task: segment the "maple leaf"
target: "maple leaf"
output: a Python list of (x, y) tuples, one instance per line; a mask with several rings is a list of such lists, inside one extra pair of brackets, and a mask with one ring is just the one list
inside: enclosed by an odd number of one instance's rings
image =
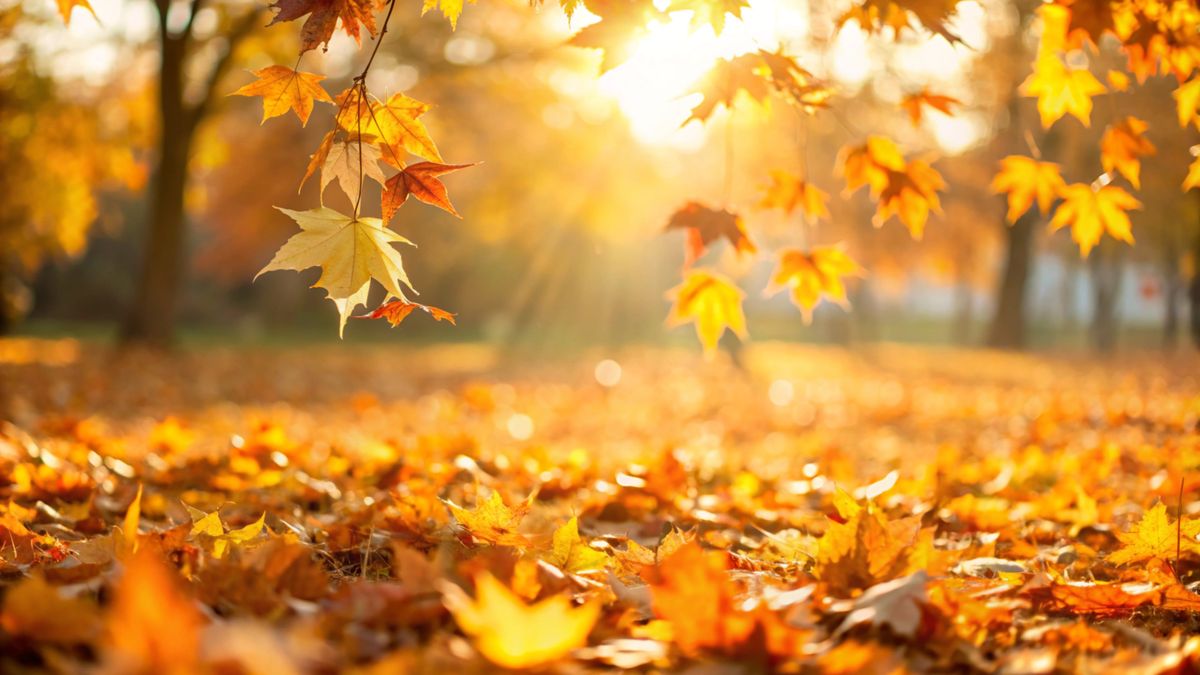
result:
[(800, 177), (782, 170), (772, 170), (770, 175), (772, 183), (765, 188), (765, 193), (758, 206), (764, 208), (777, 208), (789, 215), (799, 208), (809, 223), (815, 222), (823, 217), (830, 217), (827, 206), (828, 194)]
[(424, 202), (442, 209), (457, 217), (461, 217), (450, 201), (445, 186), (438, 177), (442, 175), (474, 166), (479, 163), (451, 165), (428, 162), (420, 162), (406, 167), (385, 182), (382, 200), (382, 210), (384, 222), (389, 221), (395, 213), (407, 199), (411, 195)]
[[(423, 0), (421, 15), (423, 16), (428, 12), (437, 9), (451, 22), (452, 30), (456, 30), (458, 20), (461, 15), (464, 8), (464, 4), (463, 0)], [(470, 0), (471, 4), (475, 4), (475, 0)]]
[(787, 249), (780, 252), (776, 269), (766, 290), (769, 296), (789, 288), (792, 302), (800, 309), (806, 324), (811, 324), (813, 310), (823, 297), (844, 307), (848, 307), (843, 277), (850, 276), (862, 276), (863, 269), (846, 254), (840, 246), (814, 248), (810, 253), (797, 249)]
[(284, 115), (289, 109), (293, 111), (305, 127), (312, 112), (315, 100), (332, 103), (332, 99), (319, 83), (323, 80), (324, 76), (298, 71), (279, 65), (273, 65), (252, 72), (259, 79), (234, 91), (229, 95), (252, 96), (261, 96), (263, 100), (263, 113), (262, 122), (274, 117)]
[(1101, 140), (1101, 160), (1104, 170), (1111, 173), (1115, 169), (1128, 180), (1135, 189), (1140, 189), (1140, 157), (1156, 155), (1156, 148), (1144, 135), (1148, 125), (1143, 121), (1135, 117), (1129, 116), (1119, 122), (1108, 127)]
[(387, 320), (392, 327), (400, 325), (409, 314), (416, 309), (420, 309), (439, 321), (446, 321), (456, 326), (455, 314), (439, 308), (416, 303), (412, 303), (405, 300), (395, 300), (382, 305), (363, 318), (376, 319), (382, 318)]
[(587, 545), (580, 536), (578, 529), (578, 518), (573, 516), (568, 522), (554, 532), (552, 543), (552, 549), (546, 560), (569, 573), (576, 574), (599, 571), (605, 569), (609, 559), (606, 554)]
[(602, 19), (583, 28), (570, 39), (568, 44), (576, 47), (602, 50), (600, 69), (602, 74), (623, 63), (632, 55), (632, 45), (647, 34), (646, 21), (648, 17), (661, 15), (653, 3), (647, 0), (594, 0), (586, 3), (587, 9)]
[(384, 104), (372, 98), (364, 98), (357, 87), (352, 87), (338, 95), (336, 101), (340, 111), (337, 120), (340, 127), (352, 133), (360, 133), (370, 138), (384, 150), (383, 159), (396, 168), (404, 168), (403, 157), (408, 153), (433, 162), (442, 162), (439, 151), (419, 117), (430, 109), (429, 105), (400, 93), (393, 94)]
[(922, 531), (919, 516), (889, 520), (873, 504), (869, 503), (843, 522), (831, 521), (818, 543), (817, 555), (813, 571), (817, 578), (836, 592), (847, 592), (872, 586), (917, 571), (921, 557), (926, 551), (932, 531)]
[(336, 129), (326, 133), (316, 151), (312, 154), (304, 175), (298, 187), (298, 193), (302, 190), (304, 185), (310, 177), (323, 167), (333, 146), (337, 133)]
[(1200, 129), (1200, 117), (1197, 113), (1197, 109), (1200, 104), (1200, 77), (1194, 77), (1177, 88), (1172, 94), (1176, 101), (1178, 121), (1181, 127), (1185, 127), (1194, 121)]
[(1001, 169), (994, 178), (990, 188), (995, 192), (1007, 194), (1008, 207), (1006, 217), (1009, 222), (1013, 223), (1030, 208), (1036, 199), (1039, 209), (1043, 214), (1047, 214), (1056, 197), (1062, 192), (1066, 185), (1061, 175), (1059, 165), (1049, 162), (1041, 162), (1032, 158), (1016, 155), (1011, 155), (1001, 160)]
[(189, 535), (198, 538), (209, 552), (217, 559), (222, 558), (232, 545), (244, 544), (258, 537), (263, 531), (265, 524), (265, 512), (255, 521), (241, 528), (229, 530), (220, 518), (219, 511), (208, 513), (185, 504), (193, 523)]
[(354, 139), (334, 143), (327, 153), (320, 171), (320, 186), (322, 195), (329, 184), (336, 179), (340, 188), (353, 204), (357, 204), (360, 198), (363, 179), (370, 178), (381, 184), (385, 183), (386, 177), (378, 164), (381, 153), (379, 148), (359, 139)]
[(1168, 517), (1166, 505), (1160, 502), (1150, 509), (1144, 512), (1141, 519), (1130, 531), (1117, 533), (1122, 548), (1108, 555), (1107, 560), (1114, 565), (1123, 565), (1153, 559), (1168, 561), (1174, 559), (1178, 550), (1200, 552), (1200, 543), (1195, 538), (1200, 531), (1200, 520), (1186, 520), (1181, 524), (1176, 524)]
[(1094, 246), (1098, 243), (1105, 232), (1116, 239), (1132, 244), (1133, 240), (1130, 221), (1126, 211), (1141, 208), (1142, 203), (1122, 189), (1111, 185), (1095, 189), (1091, 185), (1076, 183), (1065, 187), (1062, 192), (1063, 202), (1058, 206), (1050, 223), (1051, 232), (1070, 225), (1073, 239), (1080, 247), (1082, 256), (1087, 257)]
[(710, 271), (699, 269), (689, 272), (683, 282), (668, 292), (667, 297), (674, 301), (666, 323), (672, 327), (694, 322), (697, 334), (708, 356), (714, 354), (721, 336), (727, 328), (741, 339), (747, 339), (746, 323), (741, 304), (745, 294), (726, 277)]
[(926, 590), (930, 577), (924, 570), (919, 570), (912, 575), (872, 586), (856, 599), (850, 612), (834, 632), (835, 637), (843, 634), (858, 625), (867, 624), (880, 626), (887, 625), (896, 635), (910, 638), (914, 637), (921, 623), (921, 609), (928, 599)]
[(869, 136), (863, 145), (844, 147), (840, 153), (840, 162), (841, 170), (846, 180), (846, 195), (852, 194), (864, 185), (868, 185), (872, 196), (877, 198), (889, 182), (889, 172), (905, 170), (906, 166), (904, 158), (897, 145), (890, 139), (880, 136)]
[(308, 15), (301, 29), (301, 51), (308, 51), (322, 45), (327, 46), (339, 19), (341, 19), (343, 31), (361, 45), (361, 28), (364, 27), (373, 38), (377, 33), (374, 16), (375, 0), (278, 0), (270, 6), (278, 11), (269, 25), (292, 20)]
[(684, 126), (693, 120), (706, 121), (720, 104), (728, 109), (732, 107), (738, 95), (744, 94), (753, 101), (762, 101), (769, 92), (767, 81), (761, 76), (762, 59), (755, 53), (748, 53), (728, 59), (718, 60), (701, 81), (699, 87), (704, 98), (692, 109), (690, 117), (683, 122)]
[(715, 34), (719, 36), (724, 31), (727, 15), (741, 20), (741, 11), (749, 6), (748, 0), (676, 0), (668, 6), (667, 12), (682, 11), (688, 11), (692, 12), (690, 25), (694, 30), (707, 24), (711, 26)]
[(696, 655), (706, 649), (728, 650), (745, 641), (755, 629), (757, 622), (755, 615), (740, 611), (736, 590), (729, 577), (728, 555), (722, 552), (706, 551), (695, 543), (688, 543), (663, 560), (650, 582), (654, 614), (671, 622), (674, 641), (685, 654)]
[(50, 584), (39, 574), (21, 580), (7, 588), (0, 611), (0, 626), (8, 635), (64, 645), (89, 643), (99, 635), (101, 627), (100, 614), (95, 604), (81, 597), (69, 596)]
[(475, 577), (475, 600), (470, 599), (458, 586), (447, 583), (441, 585), (445, 604), (464, 633), (474, 638), (476, 647), (484, 657), (499, 666), (514, 669), (533, 668), (554, 662), (587, 643), (587, 639), (600, 614), (600, 605), (592, 601), (578, 607), (572, 606), (569, 596), (558, 594), (531, 605), (526, 604), (506, 586), (489, 573), (484, 572)]
[(666, 230), (681, 229), (685, 230), (687, 237), (685, 248), (685, 266), (690, 265), (705, 253), (712, 242), (724, 237), (738, 253), (753, 254), (757, 249), (746, 233), (744, 223), (740, 216), (730, 211), (714, 209), (694, 201), (690, 201), (673, 213), (666, 226)]
[(340, 314), (339, 335), (344, 329), (346, 320), (353, 308), (365, 303), (370, 280), (377, 280), (392, 297), (405, 298), (400, 285), (412, 289), (398, 252), (392, 245), (396, 243), (412, 244), (408, 240), (385, 227), (380, 219), (348, 216), (324, 206), (308, 211), (294, 211), (276, 207), (291, 218), (301, 227), (276, 253), (272, 259), (255, 277), (274, 270), (301, 270), (320, 266), (322, 273), (315, 286), (324, 288), (337, 306)]
[(199, 671), (200, 630), (204, 621), (193, 601), (181, 591), (178, 575), (151, 550), (143, 550), (134, 555), (127, 563), (113, 594), (113, 600), (106, 618), (107, 635), (102, 658), (110, 672), (143, 673), (190, 673)]
[(941, 213), (940, 201), (937, 192), (946, 186), (940, 174), (927, 163), (921, 160), (910, 160), (903, 171), (887, 171), (887, 184), (880, 194), (874, 222), (877, 228), (893, 215), (897, 215), (902, 223), (906, 225), (914, 239), (921, 240), (929, 212)]
[(480, 503), (471, 511), (450, 503), (446, 504), (457, 520), (474, 539), (494, 545), (524, 547), (528, 542), (518, 531), (520, 523), (531, 507), (535, 494), (531, 493), (525, 501), (514, 507), (506, 506), (498, 491), (492, 491), (487, 500)]
[(74, 8), (81, 7), (89, 12), (98, 22), (99, 20), (94, 10), (88, 0), (56, 0), (58, 10), (65, 24), (69, 25)]
[(1070, 113), (1086, 126), (1090, 126), (1090, 115), (1092, 108), (1092, 97), (1105, 92), (1106, 88), (1086, 68), (1068, 69), (1057, 56), (1047, 55), (1037, 58), (1033, 73), (1021, 84), (1020, 93), (1024, 96), (1037, 98), (1037, 106), (1043, 127), (1048, 128), (1065, 114)]
[(1200, 155), (1197, 155), (1189, 165), (1188, 173), (1182, 185), (1182, 189), (1186, 191), (1196, 187), (1200, 186)]
[(929, 107), (947, 115), (954, 115), (951, 106), (962, 105), (961, 101), (952, 97), (931, 93), (926, 88), (906, 96), (900, 101), (900, 107), (907, 112), (913, 125), (918, 126), (922, 120), (924, 108)]

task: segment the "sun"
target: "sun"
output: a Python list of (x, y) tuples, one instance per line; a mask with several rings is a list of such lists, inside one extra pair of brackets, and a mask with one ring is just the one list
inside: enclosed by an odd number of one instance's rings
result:
[[(692, 11), (676, 11), (649, 23), (645, 34), (630, 45), (630, 59), (600, 77), (598, 91), (612, 99), (628, 121), (635, 139), (646, 145), (696, 150), (706, 142), (706, 126), (699, 123), (683, 124), (701, 98), (695, 86), (718, 59), (728, 59), (760, 49), (773, 50), (807, 42), (810, 35), (809, 14), (802, 4), (791, 0), (751, 0), (738, 19), (728, 15), (724, 30), (717, 36), (710, 26), (692, 27)], [(986, 47), (986, 17), (979, 3), (961, 4), (955, 26), (971, 47), (954, 46), (936, 39), (880, 48), (873, 46), (868, 35), (852, 23), (838, 30), (832, 44), (826, 77), (844, 92), (853, 92), (869, 84), (887, 60), (890, 71), (912, 87), (931, 82), (944, 89), (955, 90), (969, 77), (968, 63), (978, 51)], [(961, 113), (954, 117), (932, 114), (925, 123), (933, 143), (946, 154), (957, 154), (975, 146), (987, 136), (988, 126), (976, 115)], [(886, 95), (898, 101), (903, 92), (898, 89)], [(599, 19), (589, 16), (583, 23)]]
[(718, 59), (727, 59), (762, 48), (775, 49), (783, 36), (803, 36), (808, 32), (807, 16), (794, 7), (789, 7), (776, 0), (753, 0), (740, 19), (728, 18), (725, 28), (718, 37), (709, 26), (693, 30), (690, 11), (673, 12), (663, 21), (651, 21), (645, 35), (631, 45), (631, 56), (626, 62), (603, 75), (599, 82), (600, 91), (614, 100), (627, 119), (636, 138), (646, 144), (694, 149), (704, 142), (704, 127), (697, 123), (681, 127), (700, 97), (694, 90), (694, 86)]

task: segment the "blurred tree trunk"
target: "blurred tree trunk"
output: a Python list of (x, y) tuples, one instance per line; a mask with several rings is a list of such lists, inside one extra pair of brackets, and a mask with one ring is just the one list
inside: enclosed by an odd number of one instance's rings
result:
[(192, 70), (189, 55), (200, 47), (193, 41), (193, 23), (205, 0), (191, 0), (186, 22), (181, 30), (174, 32), (168, 27), (168, 13), (172, 4), (169, 0), (155, 0), (159, 21), (160, 59), (158, 110), (160, 134), (157, 161), (150, 190), (146, 241), (143, 249), (141, 270), (133, 302), (128, 311), (121, 333), (123, 343), (162, 347), (169, 346), (174, 339), (179, 295), (186, 265), (186, 219), (184, 200), (188, 177), (188, 162), (197, 128), (211, 114), (219, 81), (231, 66), (235, 49), (258, 26), (258, 9), (245, 14), (225, 35), (214, 39), (223, 42), (217, 57), (202, 79), (202, 91), (194, 102), (189, 101), (186, 75)]
[(1178, 336), (1180, 320), (1179, 311), (1179, 302), (1183, 289), (1183, 282), (1179, 267), (1179, 260), (1168, 251), (1164, 261), (1164, 298), (1165, 306), (1162, 341), (1163, 350), (1174, 350), (1178, 345)]
[(1093, 250), (1089, 261), (1094, 294), (1093, 318), (1090, 329), (1092, 343), (1095, 349), (1103, 353), (1110, 353), (1115, 349), (1118, 329), (1117, 308), (1119, 293), (1124, 276), (1124, 248), (1114, 250), (1106, 241)]
[(953, 323), (953, 333), (952, 338), (955, 343), (962, 345), (967, 345), (971, 343), (972, 326), (974, 317), (974, 292), (969, 282), (964, 279), (959, 282), (956, 289), (956, 298), (955, 317)]
[(1193, 240), (1192, 252), (1193, 268), (1187, 295), (1188, 299), (1190, 324), (1189, 329), (1193, 345), (1200, 350), (1200, 233)]
[(1026, 298), (1028, 281), (1031, 265), (1033, 236), (1040, 217), (1035, 210), (1031, 208), (1006, 230), (1006, 255), (997, 297), (996, 308), (988, 334), (987, 344), (991, 347), (1005, 349), (1022, 349), (1026, 344)]

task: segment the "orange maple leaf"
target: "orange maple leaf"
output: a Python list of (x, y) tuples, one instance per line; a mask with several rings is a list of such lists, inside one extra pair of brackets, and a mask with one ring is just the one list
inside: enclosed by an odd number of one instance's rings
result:
[(1144, 135), (1148, 125), (1143, 121), (1135, 117), (1129, 116), (1119, 122), (1109, 126), (1102, 137), (1100, 145), (1102, 166), (1106, 172), (1117, 171), (1126, 178), (1135, 189), (1140, 189), (1140, 157), (1156, 155), (1156, 148)]
[(772, 170), (770, 175), (772, 183), (765, 188), (765, 193), (758, 206), (764, 208), (777, 208), (790, 215), (798, 208), (809, 222), (814, 222), (823, 217), (830, 217), (827, 203), (829, 195), (811, 183), (789, 172), (780, 170)]
[(940, 174), (923, 160), (910, 160), (903, 171), (887, 171), (887, 184), (880, 194), (874, 221), (877, 228), (895, 214), (909, 230), (912, 237), (917, 240), (921, 239), (930, 212), (940, 213), (941, 209), (938, 191), (944, 188), (945, 184)]
[(367, 315), (357, 318), (386, 319), (392, 327), (400, 325), (414, 310), (419, 309), (429, 314), (438, 321), (446, 321), (456, 326), (455, 314), (439, 308), (418, 303), (414, 303), (403, 300), (393, 300), (382, 305)]
[(852, 194), (864, 185), (869, 186), (872, 197), (877, 197), (888, 184), (888, 171), (904, 171), (905, 161), (902, 154), (894, 141), (882, 136), (869, 136), (864, 144), (857, 146), (847, 146), (841, 150), (840, 166), (846, 181), (846, 194)]
[(951, 106), (962, 105), (961, 101), (953, 97), (932, 93), (927, 89), (923, 89), (915, 93), (905, 96), (898, 105), (907, 112), (913, 125), (918, 126), (922, 120), (924, 108), (930, 107), (946, 115), (954, 115)]
[(284, 115), (290, 108), (302, 122), (302, 126), (306, 125), (316, 101), (332, 103), (332, 99), (319, 83), (325, 76), (298, 71), (279, 65), (274, 65), (251, 72), (258, 77), (256, 81), (243, 86), (229, 95), (261, 96), (263, 100), (263, 112), (262, 123), (273, 117)]
[(449, 199), (446, 187), (438, 177), (442, 175), (474, 166), (479, 163), (451, 165), (428, 162), (421, 162), (404, 167), (400, 172), (386, 181), (382, 197), (382, 210), (384, 222), (389, 221), (410, 195), (428, 204), (439, 207), (457, 217), (461, 218)]

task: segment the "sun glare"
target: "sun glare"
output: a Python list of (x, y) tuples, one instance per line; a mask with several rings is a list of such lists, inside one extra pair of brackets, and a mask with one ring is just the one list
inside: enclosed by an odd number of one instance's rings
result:
[(634, 136), (644, 143), (691, 149), (704, 142), (704, 128), (699, 123), (681, 127), (699, 98), (692, 87), (712, 66), (716, 60), (731, 58), (761, 48), (775, 49), (783, 34), (793, 38), (807, 34), (807, 16), (796, 7), (788, 7), (775, 0), (754, 0), (743, 13), (740, 21), (730, 17), (723, 31), (718, 37), (709, 26), (693, 31), (690, 12), (675, 12), (665, 21), (652, 22), (648, 27), (648, 33), (633, 45), (629, 60), (602, 76), (599, 83), (600, 90), (614, 99), (630, 123)]
[[(701, 97), (695, 86), (718, 59), (727, 59), (762, 48), (770, 50), (778, 48), (783, 40), (803, 42), (809, 32), (808, 15), (802, 4), (784, 0), (751, 0), (740, 20), (729, 16), (724, 31), (717, 36), (708, 25), (696, 30), (691, 25), (691, 11), (672, 12), (665, 21), (650, 22), (646, 35), (631, 45), (629, 60), (600, 77), (598, 89), (613, 100), (629, 122), (633, 134), (641, 143), (692, 150), (706, 142), (705, 124), (683, 124)], [(986, 44), (986, 18), (979, 4), (963, 2), (955, 25), (971, 48), (957, 47), (938, 39), (895, 47), (893, 70), (914, 82), (934, 82), (951, 91), (962, 82), (971, 55)], [(851, 23), (837, 33), (827, 76), (840, 87), (853, 91), (865, 85), (878, 68), (878, 58), (867, 35)], [(977, 144), (987, 133), (985, 121), (966, 115), (956, 118), (931, 114), (926, 122), (933, 139), (944, 153), (957, 154)], [(899, 100), (905, 89), (904, 82), (896, 82), (886, 96)]]

